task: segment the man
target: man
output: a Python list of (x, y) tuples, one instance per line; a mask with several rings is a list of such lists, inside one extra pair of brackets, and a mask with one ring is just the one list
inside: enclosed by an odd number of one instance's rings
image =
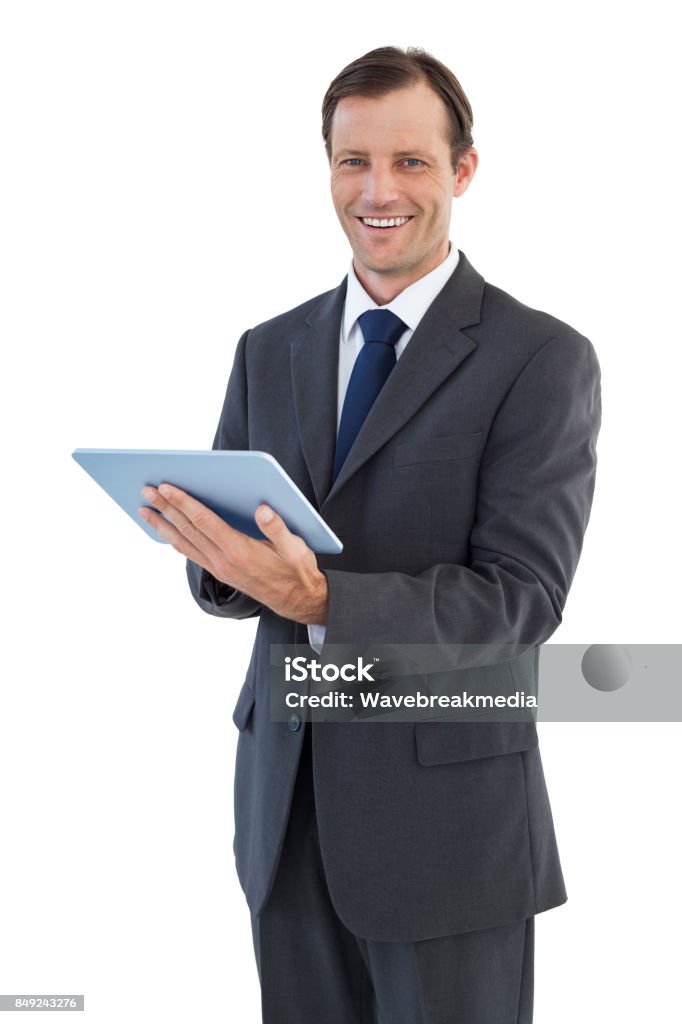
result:
[(529, 645), (529, 653), (504, 666), (520, 690), (534, 689), (538, 646), (556, 630), (579, 557), (593, 494), (600, 413), (599, 368), (591, 343), (571, 327), (488, 284), (449, 240), (452, 197), (463, 196), (477, 169), (470, 104), (452, 73), (427, 53), (388, 47), (373, 51), (346, 67), (330, 86), (323, 104), (323, 134), (330, 162), (333, 204), (353, 251), (352, 267), (340, 286), (243, 334), (238, 345), (213, 448), (270, 451), (345, 544), (342, 555), (318, 557), (265, 505), (255, 515), (266, 542), (245, 537), (172, 485), (142, 492), (159, 511), (142, 513), (186, 558), (191, 591), (205, 612), (231, 618), (261, 617), (252, 658), (233, 716), (239, 731), (235, 784), (235, 862), (250, 906), (265, 1022), (305, 1024), (528, 1024), (532, 1017), (534, 915), (566, 899), (533, 722), (304, 723), (298, 713), (281, 723), (269, 715), (270, 645), (296, 645), (310, 656), (335, 644)]

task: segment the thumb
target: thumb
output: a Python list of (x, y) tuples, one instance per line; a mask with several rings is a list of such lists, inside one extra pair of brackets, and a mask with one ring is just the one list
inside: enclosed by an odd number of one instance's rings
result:
[(278, 554), (287, 562), (291, 564), (298, 562), (307, 550), (307, 546), (301, 538), (290, 531), (282, 518), (267, 505), (260, 505), (256, 511), (255, 517), (256, 523), (263, 533), (272, 544)]
[(255, 515), (256, 525), (260, 528), (262, 532), (276, 547), (281, 549), (286, 546), (287, 538), (292, 536), (281, 517), (268, 505), (262, 504), (257, 509)]

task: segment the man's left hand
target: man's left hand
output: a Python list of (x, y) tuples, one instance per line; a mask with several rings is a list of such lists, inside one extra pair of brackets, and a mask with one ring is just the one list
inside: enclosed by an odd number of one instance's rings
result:
[(256, 509), (255, 522), (267, 539), (256, 540), (230, 526), (204, 505), (177, 487), (164, 483), (158, 488), (148, 486), (141, 491), (142, 495), (157, 511), (142, 507), (137, 511), (173, 548), (211, 573), (215, 578), (266, 605), (277, 614), (296, 622), (311, 624), (325, 624), (327, 619), (328, 595), (327, 579), (317, 566), (315, 554), (301, 538), (291, 533), (280, 516), (265, 504)]

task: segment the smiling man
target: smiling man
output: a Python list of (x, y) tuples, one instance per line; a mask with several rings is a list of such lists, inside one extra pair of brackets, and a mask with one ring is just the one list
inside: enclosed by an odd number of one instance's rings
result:
[(537, 685), (536, 648), (556, 630), (578, 562), (593, 495), (600, 414), (599, 367), (591, 342), (570, 326), (490, 285), (451, 241), (452, 198), (464, 195), (477, 169), (470, 103), (451, 71), (425, 52), (387, 47), (370, 52), (341, 71), (328, 88), (322, 111), (334, 206), (354, 255), (340, 286), (244, 333), (239, 341), (213, 448), (270, 451), (344, 542), (342, 555), (318, 557), (266, 506), (255, 515), (266, 541), (243, 536), (172, 484), (142, 492), (159, 512), (140, 511), (187, 560), (191, 592), (204, 611), (229, 618), (260, 617), (253, 655), (233, 713), (239, 732), (235, 783), (235, 863), (249, 905), (262, 994), (262, 1019), (270, 1024), (527, 1024), (532, 1020), (534, 916), (566, 900), (534, 722), (305, 723), (296, 712), (284, 723), (269, 715), (270, 645), (296, 645), (305, 662), (337, 644), (529, 645), (507, 671), (520, 690)]
[(424, 80), (377, 97), (351, 95), (337, 101), (328, 148), (331, 165), (331, 191), (336, 212), (353, 250), (355, 274), (375, 303), (385, 306), (403, 290), (438, 267), (448, 256), (452, 198), (465, 192), (477, 167), (478, 156), (472, 145), (453, 167), (447, 112), (442, 100)]

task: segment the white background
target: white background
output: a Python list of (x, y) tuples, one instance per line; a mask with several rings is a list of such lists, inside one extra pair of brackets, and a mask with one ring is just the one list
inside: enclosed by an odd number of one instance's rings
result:
[[(0, 8), (0, 72), (3, 509), (2, 663), (0, 770), (0, 993), (84, 993), (90, 1022), (259, 1021), (259, 997), (246, 907), (234, 873), (232, 851), (233, 709), (256, 624), (213, 619), (197, 609), (186, 586), (183, 559), (139, 531), (69, 457), (73, 447), (210, 448), (237, 339), (244, 330), (340, 282), (350, 256), (328, 196), (328, 171), (319, 132), (319, 107), (328, 82), (346, 63), (377, 45), (423, 45), (452, 67), (472, 102), (479, 169), (468, 193), (455, 202), (451, 237), (485, 278), (591, 337), (602, 365), (604, 414), (596, 497), (583, 555), (555, 642), (679, 642), (678, 359), (678, 84), (672, 76), (678, 57), (667, 3), (447, 4), (246, 5), (235, 14), (225, 2), (4, 2)], [(536, 1024), (669, 1021), (679, 1012), (679, 724), (543, 726), (543, 755), (569, 895), (568, 904), (537, 919)]]

